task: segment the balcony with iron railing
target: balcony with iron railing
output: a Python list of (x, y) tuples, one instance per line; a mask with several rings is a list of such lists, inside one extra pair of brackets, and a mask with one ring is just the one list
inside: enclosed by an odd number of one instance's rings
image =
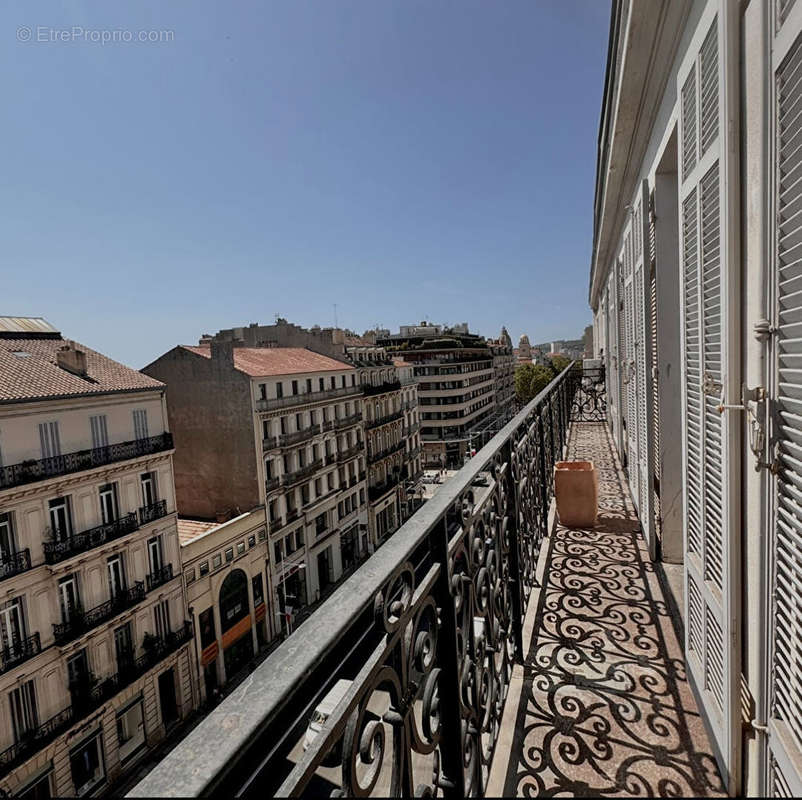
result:
[(44, 748), (49, 743), (150, 670), (193, 638), (192, 624), (186, 621), (182, 627), (162, 638), (152, 636), (147, 645), (143, 644), (144, 654), (126, 665), (118, 672), (104, 679), (97, 680), (90, 672), (70, 687), (72, 700), (69, 706), (41, 723), (20, 734), (17, 742), (0, 752), (0, 777), (9, 773), (13, 768)]
[(36, 632), (24, 638), (12, 637), (0, 647), (0, 673), (6, 672), (33, 657), (41, 652), (40, 633)]
[(162, 499), (146, 506), (140, 507), (139, 512), (139, 524), (142, 526), (159, 519), (167, 515), (166, 500)]
[(45, 562), (52, 565), (133, 532), (139, 528), (139, 522), (136, 512), (131, 512), (111, 522), (99, 525), (80, 533), (69, 536), (54, 538), (54, 531), (50, 528), (46, 528), (46, 534), (52, 539), (43, 543)]
[[(129, 796), (203, 796), (221, 793), (254, 796), (502, 796), (706, 796), (722, 794), (711, 745), (704, 732), (673, 627), (607, 427), (603, 375), (568, 368), (526, 406), (420, 508), (283, 643), (250, 675), (247, 685), (225, 699)], [(553, 467), (562, 457), (595, 461), (599, 476), (599, 513), (596, 527), (571, 530), (553, 521)], [(342, 678), (348, 687), (315, 737), (304, 743), (309, 717)]]
[(394, 476), (389, 476), (383, 481), (368, 488), (368, 496), (370, 501), (373, 502), (380, 500), (392, 490), (398, 486), (401, 480), (400, 471)]
[(337, 453), (337, 463), (340, 464), (344, 463), (352, 459), (357, 457), (363, 453), (363, 447), (361, 443), (359, 443)]
[(149, 592), (167, 583), (174, 578), (172, 563), (167, 563), (160, 568), (146, 575), (146, 591)]
[(53, 624), (54, 639), (57, 645), (63, 645), (135, 606), (145, 598), (145, 586), (143, 581), (137, 581), (133, 586), (119, 591), (116, 596), (85, 612), (79, 607), (74, 608), (65, 621)]
[(362, 421), (362, 414), (358, 412), (347, 416), (334, 420), (334, 430), (341, 430), (357, 424)]
[(374, 464), (399, 452), (405, 449), (406, 445), (406, 441), (402, 439), (402, 440), (385, 448), (378, 452), (368, 455), (368, 464)]
[(393, 381), (387, 381), (376, 385), (370, 384), (363, 384), (361, 388), (364, 396), (368, 397), (390, 392), (400, 391), (402, 385), (400, 381), (397, 380)]
[(400, 420), (403, 416), (403, 412), (399, 410), (375, 419), (370, 419), (366, 421), (366, 426), (368, 430)]
[(358, 386), (348, 386), (346, 387), (331, 388), (320, 391), (291, 395), (279, 398), (260, 399), (256, 401), (256, 407), (258, 411), (265, 411), (303, 405), (358, 395), (362, 394), (362, 388)]
[(266, 452), (280, 448), (279, 447), (279, 436), (268, 436), (263, 438), (262, 442), (263, 452)]
[(68, 453), (43, 459), (30, 459), (17, 464), (0, 467), (0, 490), (107, 465), (164, 451), (173, 448), (172, 433), (166, 432), (157, 436)]
[(280, 447), (285, 447), (302, 443), (311, 439), (315, 436), (321, 433), (321, 427), (318, 423), (301, 430), (280, 435), (279, 440)]
[(0, 555), (0, 581), (26, 571), (32, 568), (30, 555), (30, 551), (27, 547), (12, 553)]
[(294, 485), (311, 476), (323, 466), (323, 459), (317, 459), (309, 464), (294, 471), (288, 472), (282, 475), (282, 486), (286, 487)]
[(279, 476), (271, 478), (266, 479), (265, 484), (265, 491), (268, 493), (272, 492), (280, 488), (281, 484), (281, 480)]

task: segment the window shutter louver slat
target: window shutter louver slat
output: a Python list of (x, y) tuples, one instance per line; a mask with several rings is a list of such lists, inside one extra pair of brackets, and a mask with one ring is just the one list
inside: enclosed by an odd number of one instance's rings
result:
[[(776, 294), (774, 360), (774, 435), (779, 472), (776, 478), (775, 516), (772, 543), (774, 564), (771, 597), (773, 607), (771, 724), (769, 738), (772, 795), (791, 797), (802, 782), (802, 770), (782, 756), (786, 749), (776, 735), (773, 727), (780, 721), (797, 748), (802, 748), (802, 250), (802, 34), (799, 34), (777, 68), (775, 75), (775, 133), (776, 143), (775, 186), (776, 250), (774, 260)], [(786, 19), (792, 3), (779, 3), (779, 25)], [(786, 766), (781, 770), (777, 758)], [(780, 56), (774, 55), (775, 67)]]
[[(682, 341), (683, 451), (687, 663), (689, 676), (696, 688), (715, 744), (727, 790), (735, 793), (739, 779), (738, 758), (740, 735), (740, 669), (737, 643), (739, 632), (733, 621), (737, 615), (738, 550), (738, 484), (740, 469), (736, 450), (741, 420), (717, 410), (722, 392), (731, 404), (739, 381), (737, 310), (726, 305), (738, 284), (736, 219), (733, 215), (738, 172), (732, 154), (737, 148), (737, 123), (733, 123), (733, 100), (736, 84), (722, 79), (734, 57), (738, 26), (734, 5), (712, 0), (706, 6), (677, 79), (680, 109), (680, 188)], [(737, 64), (729, 72), (737, 74)]]

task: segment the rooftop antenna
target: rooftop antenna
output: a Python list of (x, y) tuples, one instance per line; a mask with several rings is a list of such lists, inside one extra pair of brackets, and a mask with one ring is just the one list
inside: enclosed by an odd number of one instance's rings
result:
[(334, 317), (335, 329), (339, 328), (338, 327), (337, 312), (337, 304), (335, 303), (333, 304), (334, 312)]

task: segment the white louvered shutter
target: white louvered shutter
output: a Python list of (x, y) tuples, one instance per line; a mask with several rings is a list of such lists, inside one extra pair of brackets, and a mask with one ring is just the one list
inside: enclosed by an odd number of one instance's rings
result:
[(641, 185), (634, 215), (635, 229), (635, 311), (636, 333), (634, 378), (636, 382), (638, 475), (638, 506), (642, 527), (652, 559), (656, 554), (652, 496), (653, 466), (651, 461), (650, 422), (652, 395), (651, 375), (652, 343), (650, 336), (651, 330), (649, 311), (649, 276), (648, 243), (649, 239), (648, 184), (645, 180)]
[(770, 752), (769, 790), (773, 796), (802, 796), (802, 33), (802, 5), (778, 2), (772, 57), (774, 104), (774, 234), (773, 275), (774, 299), (773, 320), (775, 331), (772, 390), (775, 454), (779, 468), (775, 483), (772, 541), (772, 603), (771, 704), (768, 741)]
[(627, 470), (631, 492), (635, 505), (639, 505), (639, 484), (637, 378), (637, 293), (635, 284), (634, 265), (635, 244), (633, 234), (636, 225), (630, 223), (625, 230), (623, 240), (624, 290), (624, 321), (626, 341), (626, 355), (623, 371), (623, 378), (625, 382), (626, 404), (625, 418), (626, 426)]
[(737, 152), (737, 61), (722, 44), (737, 36), (737, 6), (717, 0), (706, 7), (678, 75), (680, 164), (681, 292), (683, 343), (683, 443), (686, 609), (686, 655), (689, 675), (696, 687), (719, 757), (719, 765), (729, 791), (734, 794), (739, 780), (738, 758), (740, 742), (738, 627), (739, 553), (738, 533), (741, 418), (735, 413), (718, 413), (721, 392), (729, 403), (740, 398), (738, 307), (727, 299), (737, 297), (738, 262), (735, 250), (738, 205), (737, 184), (738, 166), (730, 154)]

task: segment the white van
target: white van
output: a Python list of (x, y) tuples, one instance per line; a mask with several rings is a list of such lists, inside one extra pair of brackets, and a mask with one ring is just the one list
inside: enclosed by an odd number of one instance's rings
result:
[(305, 736), (303, 749), (306, 751), (322, 728), (333, 711), (349, 690), (353, 682), (352, 680), (344, 679), (340, 679), (320, 702), (315, 709), (309, 721)]

